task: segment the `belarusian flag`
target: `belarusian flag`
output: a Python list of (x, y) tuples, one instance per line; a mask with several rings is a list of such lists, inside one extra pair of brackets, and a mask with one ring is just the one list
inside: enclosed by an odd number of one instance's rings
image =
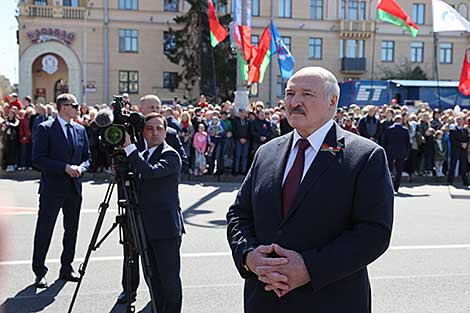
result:
[(211, 0), (208, 0), (208, 7), (209, 13), (208, 11), (209, 18), (210, 32), (211, 46), (214, 47), (216, 46), (227, 37), (228, 33), (223, 26), (219, 23), (216, 15), (214, 6)]
[(264, 78), (265, 72), (269, 64), (270, 60), (271, 53), (270, 49), (271, 41), (271, 34), (268, 26), (264, 30), (261, 36), (260, 40), (256, 49), (256, 55), (250, 64), (249, 72), (248, 77), (248, 83), (250, 84), (254, 82), (262, 82)]
[(377, 19), (388, 22), (398, 26), (410, 32), (413, 37), (417, 36), (419, 27), (415, 24), (410, 16), (397, 4), (395, 0), (380, 0), (377, 9)]
[(463, 64), (458, 89), (463, 95), (468, 96), (470, 95), (470, 65), (468, 61), (467, 54), (468, 52), (466, 48), (465, 52)]

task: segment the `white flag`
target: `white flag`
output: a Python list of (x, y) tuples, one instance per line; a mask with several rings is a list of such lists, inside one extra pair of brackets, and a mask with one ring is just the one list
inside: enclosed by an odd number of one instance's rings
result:
[(466, 19), (452, 7), (446, 3), (440, 0), (432, 0), (433, 24), (433, 32), (456, 31), (465, 31), (470, 32), (470, 22)]

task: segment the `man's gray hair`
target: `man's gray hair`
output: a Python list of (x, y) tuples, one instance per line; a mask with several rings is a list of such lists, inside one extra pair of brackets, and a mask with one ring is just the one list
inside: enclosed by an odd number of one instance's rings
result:
[(140, 105), (142, 105), (143, 101), (148, 100), (153, 100), (157, 102), (158, 102), (159, 105), (161, 105), (161, 101), (159, 97), (155, 95), (151, 94), (147, 94), (149, 95), (144, 95), (144, 96), (140, 98)]

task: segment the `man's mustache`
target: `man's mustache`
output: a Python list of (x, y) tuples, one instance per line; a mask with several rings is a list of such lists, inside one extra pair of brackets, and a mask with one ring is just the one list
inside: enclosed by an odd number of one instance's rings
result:
[(305, 112), (303, 108), (299, 106), (297, 107), (295, 107), (292, 109), (290, 111), (291, 114), (296, 113), (304, 114)]

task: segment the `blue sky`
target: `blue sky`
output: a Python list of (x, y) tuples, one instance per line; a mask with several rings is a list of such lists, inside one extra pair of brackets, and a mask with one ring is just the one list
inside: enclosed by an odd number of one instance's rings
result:
[(18, 59), (19, 61), (18, 52), (18, 46), (16, 42), (16, 31), (18, 28), (18, 24), (16, 18), (17, 0), (0, 0), (0, 32), (2, 40), (0, 46), (0, 73), (10, 79), (10, 83), (18, 83)]

